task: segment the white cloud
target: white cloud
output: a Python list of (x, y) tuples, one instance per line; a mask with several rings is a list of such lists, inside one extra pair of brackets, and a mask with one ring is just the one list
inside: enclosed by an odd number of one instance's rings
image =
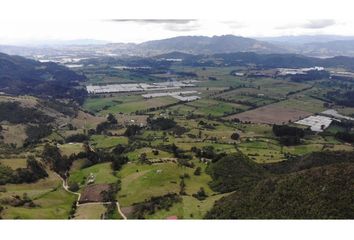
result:
[(335, 25), (336, 23), (337, 22), (333, 19), (316, 19), (314, 20), (310, 20), (305, 24), (301, 27), (305, 28), (314, 29), (319, 29), (324, 28)]
[(238, 1), (220, 0), (216, 1), (164, 0), (155, 0), (143, 1), (133, 0), (127, 1), (105, 0), (93, 0), (89, 1), (79, 0), (33, 0), (29, 1), (11, 0), (1, 0), (0, 30), (0, 43), (28, 42), (34, 40), (57, 39), (71, 39), (88, 38), (118, 42), (139, 42), (147, 40), (158, 39), (180, 35), (209, 35), (234, 34), (248, 37), (261, 36), (312, 34), (327, 34), (354, 35), (354, 20), (352, 16), (353, 2), (344, 0), (328, 1), (317, 1), (299, 0), (295, 1), (285, 0), (258, 0)]

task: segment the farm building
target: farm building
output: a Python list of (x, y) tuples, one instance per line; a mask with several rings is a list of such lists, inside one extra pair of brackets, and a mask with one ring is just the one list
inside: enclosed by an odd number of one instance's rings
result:
[(191, 87), (195, 86), (194, 82), (196, 81), (194, 80), (188, 80), (186, 81), (173, 81), (169, 82), (153, 83), (149, 84), (145, 83), (124, 84), (120, 84), (98, 85), (90, 85), (86, 86), (87, 93), (96, 94), (108, 93), (129, 92), (153, 91), (166, 90), (179, 89), (183, 87)]
[(141, 95), (145, 98), (152, 98), (157, 97), (170, 96), (175, 98), (181, 101), (188, 101), (186, 102), (197, 100), (201, 98), (198, 96), (185, 96), (191, 94), (195, 94), (199, 92), (195, 91), (181, 91), (179, 92), (168, 92), (154, 93)]

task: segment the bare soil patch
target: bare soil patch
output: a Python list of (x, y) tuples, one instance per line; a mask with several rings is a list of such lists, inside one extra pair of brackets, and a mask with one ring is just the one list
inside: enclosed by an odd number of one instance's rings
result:
[(293, 122), (311, 115), (312, 113), (300, 110), (273, 105), (268, 105), (263, 107), (237, 114), (229, 116), (225, 119), (233, 120), (231, 119), (238, 119), (243, 122), (261, 123), (270, 124), (279, 124), (288, 123), (289, 121)]
[(103, 201), (101, 192), (106, 191), (109, 189), (109, 184), (96, 184), (94, 185), (90, 185), (86, 187), (81, 195), (81, 197), (79, 201), (80, 204), (84, 203), (95, 202), (101, 202)]

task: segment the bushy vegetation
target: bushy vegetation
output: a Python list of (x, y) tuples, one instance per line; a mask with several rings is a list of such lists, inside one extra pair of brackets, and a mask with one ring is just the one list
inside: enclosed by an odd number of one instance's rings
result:
[(354, 163), (354, 152), (338, 151), (324, 151), (320, 152), (314, 152), (307, 155), (298, 157), (293, 159), (280, 162), (276, 163), (264, 164), (263, 167), (268, 171), (274, 174), (285, 174), (304, 170), (309, 169), (315, 167), (319, 167), (339, 163)]
[(68, 102), (64, 101), (66, 100), (60, 101), (56, 99), (48, 98), (50, 99), (40, 99), (40, 104), (46, 107), (53, 109), (58, 112), (63, 114), (67, 116), (74, 117), (77, 115), (78, 106), (72, 101)]
[(0, 122), (3, 121), (8, 121), (8, 122), (17, 124), (22, 123), (48, 123), (53, 121), (54, 120), (51, 116), (46, 115), (38, 110), (33, 108), (26, 108), (21, 106), (20, 103), (16, 102), (0, 102)]
[(44, 168), (44, 166), (36, 160), (35, 159), (34, 157), (30, 156), (27, 160), (27, 167), (25, 168), (19, 168), (15, 170), (1, 164), (0, 165), (0, 185), (11, 183), (19, 184), (20, 183), (31, 183), (43, 178), (48, 177), (48, 175)]
[(233, 133), (232, 132), (231, 139), (235, 140), (239, 140), (240, 136), (237, 132)]
[(196, 147), (192, 147), (191, 150), (193, 152), (194, 152), (196, 157), (201, 158), (206, 158), (211, 160), (215, 162), (222, 158), (223, 157), (227, 155), (224, 153), (217, 153), (212, 145), (208, 145), (210, 146), (203, 146), (201, 149)]
[(303, 129), (295, 127), (293, 127), (286, 125), (278, 125), (274, 124), (272, 129), (274, 134), (279, 137), (286, 136), (297, 136), (302, 138), (305, 135), (305, 131)]
[(88, 136), (85, 134), (78, 133), (78, 134), (71, 135), (67, 137), (66, 137), (65, 141), (68, 143), (73, 142), (79, 142), (81, 143), (89, 140), (89, 136)]
[(48, 125), (40, 124), (38, 126), (30, 125), (27, 126), (26, 129), (27, 138), (24, 144), (25, 146), (30, 144), (37, 143), (40, 139), (45, 137), (51, 134), (52, 132), (52, 126)]
[(150, 125), (151, 129), (156, 130), (167, 130), (172, 128), (176, 126), (176, 122), (172, 119), (160, 117), (159, 118), (153, 119), (148, 118), (148, 124)]
[(117, 155), (112, 155), (112, 169), (116, 171), (120, 170), (123, 165), (128, 162), (129, 159), (125, 156)]
[(133, 212), (132, 214), (134, 219), (144, 219), (146, 215), (151, 215), (155, 213), (155, 211), (160, 210), (169, 210), (173, 205), (174, 204), (182, 201), (182, 199), (178, 194), (174, 193), (170, 193), (163, 196), (155, 197), (153, 197), (143, 203), (138, 204), (134, 206)]
[(336, 91), (329, 91), (326, 95), (326, 97), (336, 103), (336, 104), (345, 106), (350, 107), (354, 107), (354, 91), (347, 91), (343, 92), (339, 90), (334, 90)]
[(354, 190), (354, 164), (336, 164), (318, 168), (314, 168), (295, 173), (288, 175), (281, 175), (277, 177), (267, 179), (260, 182), (254, 187), (245, 191), (240, 191), (232, 194), (217, 201), (214, 207), (206, 216), (206, 218), (239, 219), (350, 219), (354, 218), (354, 195), (352, 194)]
[(124, 133), (125, 136), (130, 137), (134, 137), (132, 136), (138, 135), (141, 130), (141, 127), (137, 125), (129, 125)]
[[(223, 198), (216, 203), (213, 208), (206, 216), (206, 218), (247, 219), (270, 219), (274, 218), (279, 219), (285, 218), (304, 219), (330, 219), (353, 218), (352, 207), (354, 202), (354, 198), (351, 192), (353, 191), (354, 159), (354, 152), (336, 151), (326, 151), (322, 152), (315, 152), (308, 155), (277, 163), (267, 164), (257, 164), (255, 170), (236, 167), (233, 163), (223, 162), (225, 166), (216, 166), (224, 170), (219, 172), (218, 178), (212, 173), (213, 180), (211, 186), (219, 181), (219, 186), (228, 186), (227, 192), (237, 190), (229, 196)], [(239, 187), (240, 183), (236, 180), (241, 178), (241, 186), (249, 182), (245, 187)], [(257, 174), (258, 177), (246, 178), (246, 173), (249, 177)], [(215, 168), (215, 162), (210, 166)], [(259, 172), (261, 166), (263, 167), (263, 171)], [(227, 168), (233, 169), (227, 172)]]
[(275, 136), (279, 137), (279, 140), (281, 144), (288, 146), (300, 144), (301, 140), (305, 135), (305, 131), (303, 129), (286, 125), (278, 125), (274, 124), (272, 129)]
[(42, 158), (46, 164), (50, 167), (50, 169), (56, 172), (60, 175), (65, 177), (66, 173), (71, 165), (72, 161), (65, 156), (62, 156), (58, 147), (50, 145), (48, 143), (44, 145), (44, 146), (42, 154)]
[(210, 184), (210, 186), (214, 191), (223, 193), (241, 189), (248, 188), (265, 177), (265, 170), (252, 161), (246, 156), (240, 153), (236, 153), (222, 158), (216, 162), (212, 163), (208, 166), (207, 171), (211, 176), (213, 180)]
[(203, 187), (201, 187), (197, 193), (193, 194), (192, 195), (192, 196), (201, 201), (206, 199), (208, 196), (205, 191)]
[(336, 138), (345, 142), (350, 143), (354, 143), (354, 133), (348, 132), (337, 132), (335, 135)]
[(101, 134), (105, 132), (105, 131), (115, 127), (118, 123), (118, 122), (114, 115), (110, 113), (111, 114), (108, 114), (106, 121), (103, 122), (98, 124), (96, 127), (96, 132), (97, 134)]
[(323, 79), (327, 79), (331, 76), (330, 75), (328, 71), (321, 70), (323, 71), (313, 70), (309, 70), (311, 71), (307, 71), (306, 74), (300, 74), (290, 75), (290, 79), (293, 81), (301, 82), (306, 81), (316, 80)]

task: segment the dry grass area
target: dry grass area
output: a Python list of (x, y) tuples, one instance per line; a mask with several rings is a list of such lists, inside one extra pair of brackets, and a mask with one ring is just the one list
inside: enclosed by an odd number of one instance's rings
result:
[(38, 103), (37, 98), (30, 96), (26, 96), (20, 96), (16, 97), (10, 96), (0, 96), (0, 102), (18, 102), (23, 107), (31, 108), (35, 108)]
[(27, 164), (26, 158), (6, 158), (4, 159), (0, 159), (0, 163), (11, 168), (15, 170), (18, 168), (26, 168)]
[(3, 138), (4, 143), (9, 144), (15, 144), (18, 146), (16, 147), (21, 147), (23, 144), (26, 138), (27, 138), (26, 129), (25, 125), (21, 124), (11, 124), (7, 125), (2, 125), (3, 129), (1, 132), (1, 136), (2, 135), (4, 139)]
[(280, 124), (287, 123), (290, 121), (294, 122), (300, 119), (311, 115), (311, 113), (305, 111), (289, 108), (278, 106), (272, 104), (252, 110), (237, 114), (229, 116), (225, 119), (238, 119), (243, 122), (259, 123), (272, 124)]
[(79, 111), (77, 117), (71, 120), (72, 125), (78, 128), (91, 127), (95, 127), (100, 123), (106, 120), (104, 117), (93, 116), (93, 115), (86, 113), (82, 111)]
[(74, 219), (101, 219), (101, 215), (105, 213), (106, 209), (104, 205), (102, 204), (99, 204), (95, 205), (81, 205), (77, 208)]
[(117, 114), (116, 117), (119, 123), (123, 123), (125, 125), (131, 125), (133, 124), (146, 126), (147, 122), (148, 115), (137, 115), (121, 114)]

